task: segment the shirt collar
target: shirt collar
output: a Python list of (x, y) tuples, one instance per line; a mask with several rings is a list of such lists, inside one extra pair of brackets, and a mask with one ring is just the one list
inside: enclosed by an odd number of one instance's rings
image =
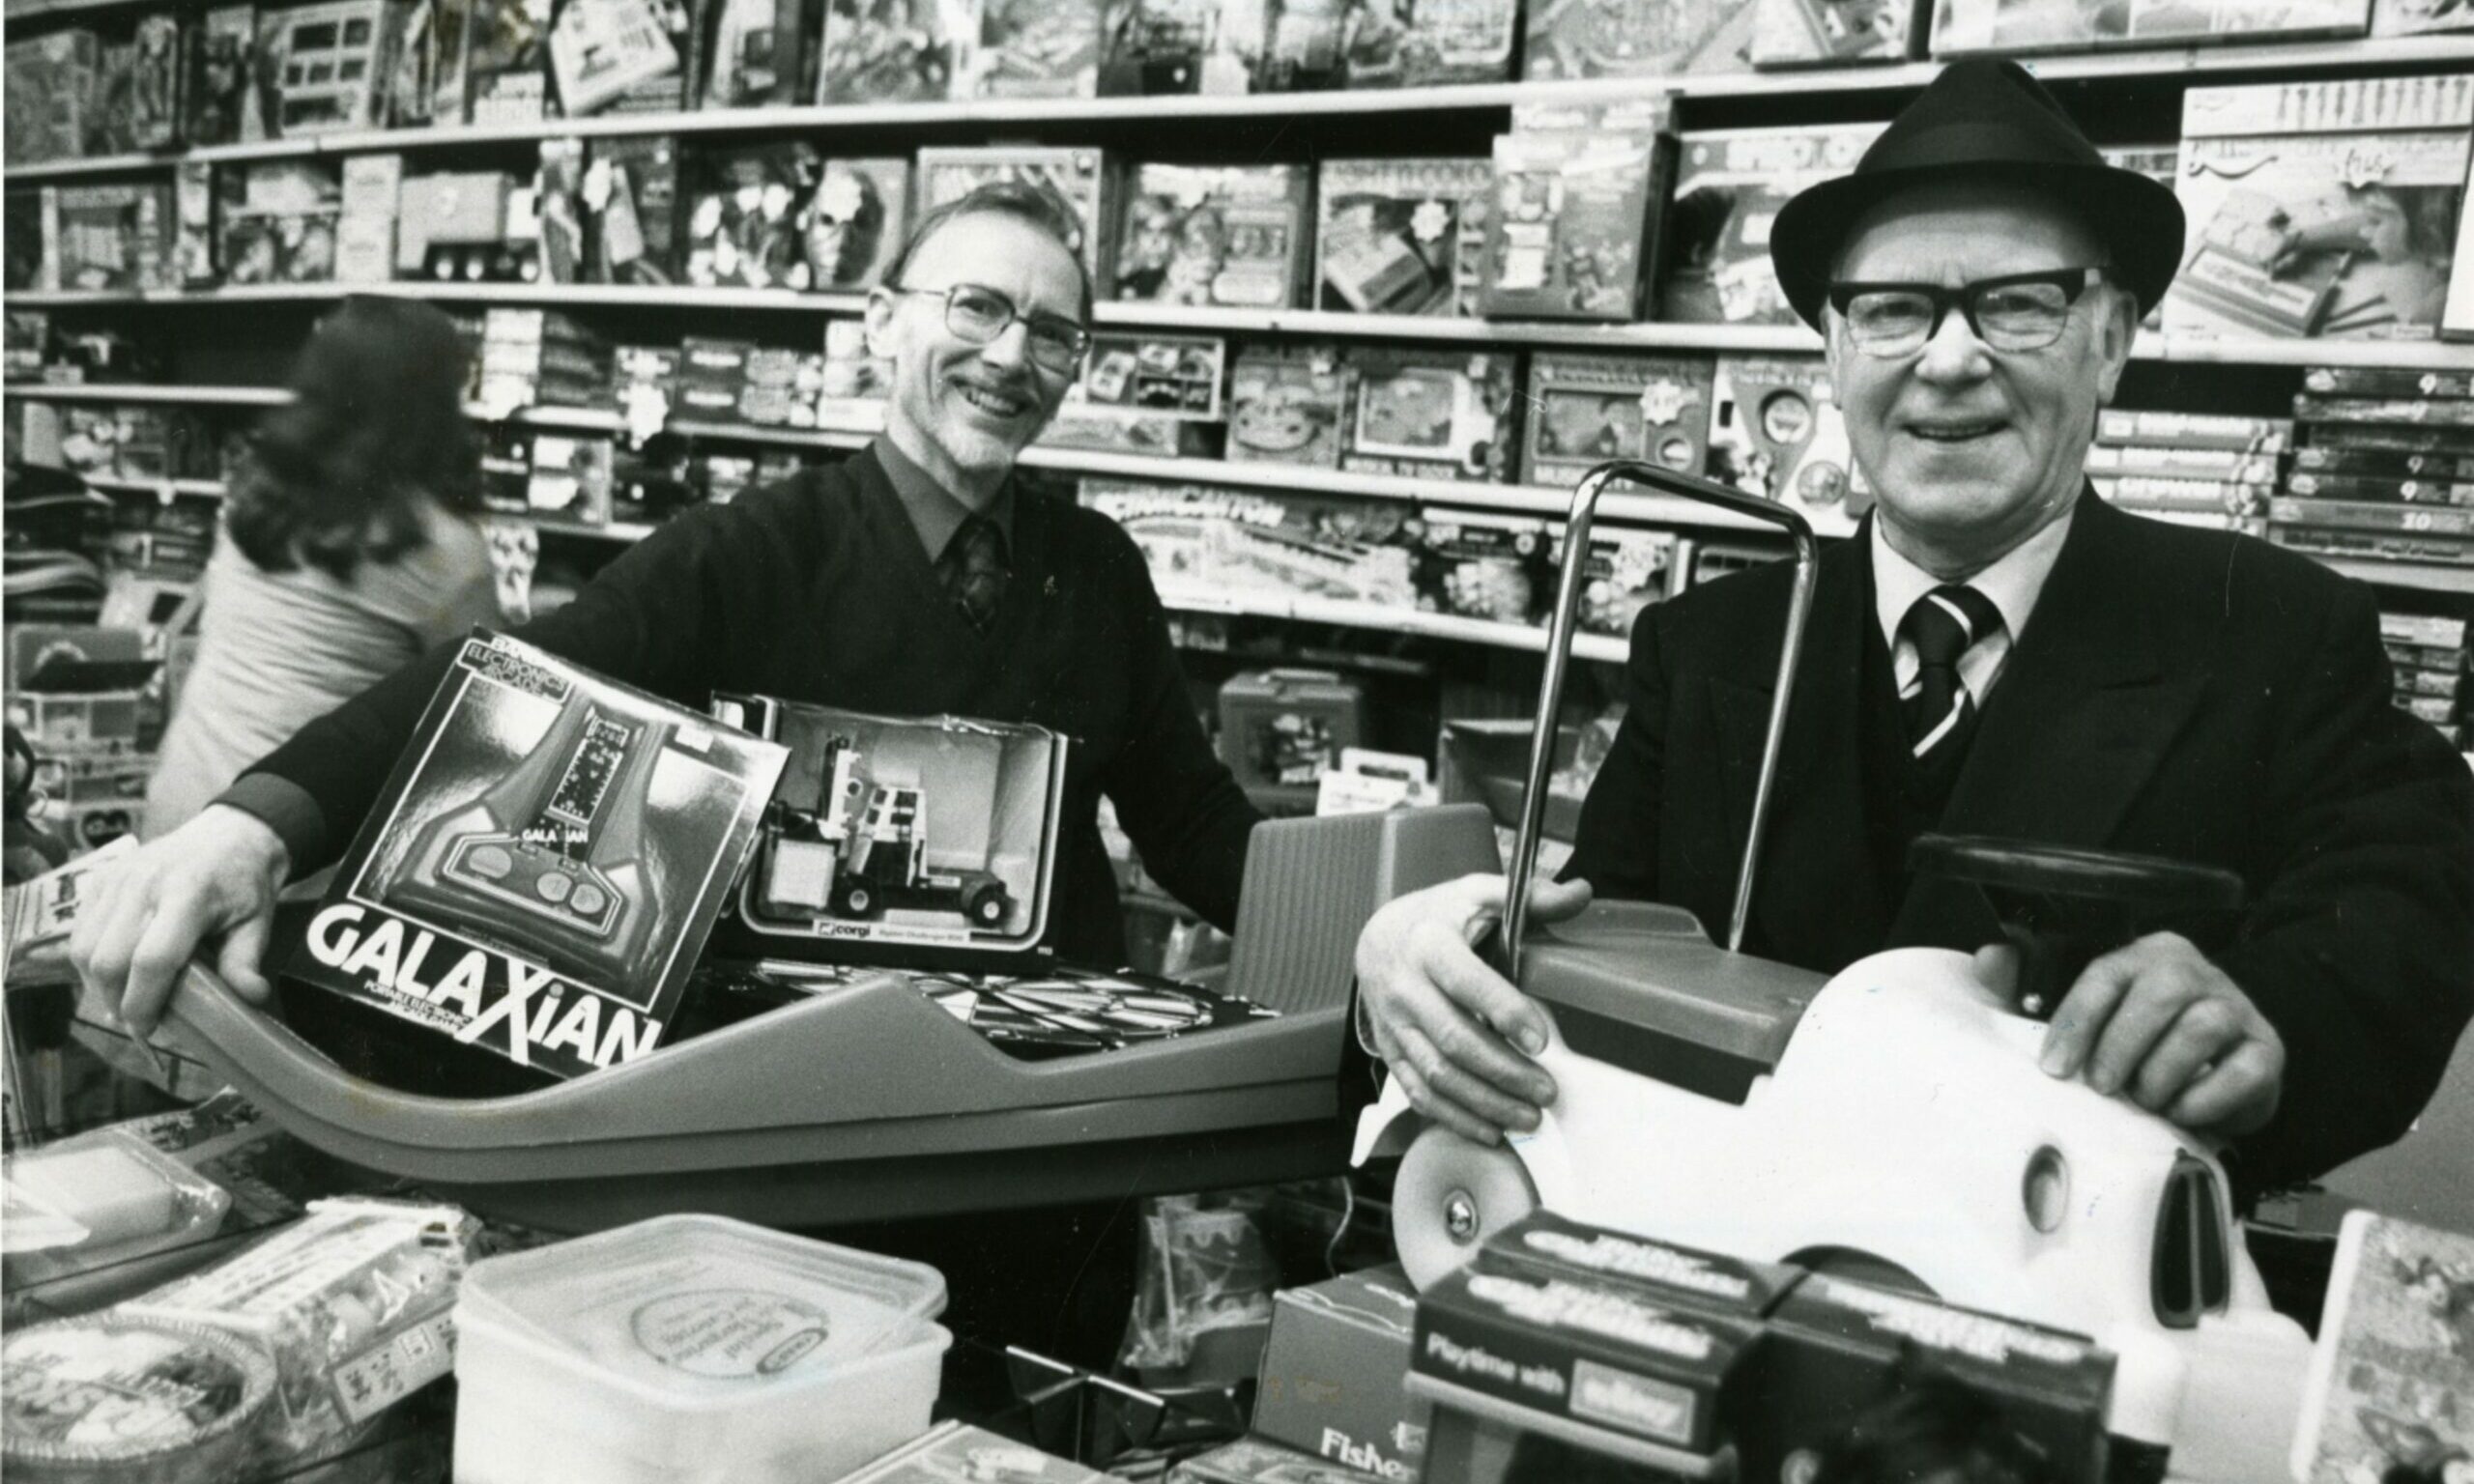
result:
[[(2053, 521), (1992, 564), (1967, 580), (1967, 584), (1991, 599), (2002, 615), (2010, 641), (2015, 646), (2023, 633), (2067, 535), (2076, 508)], [(1870, 537), (1878, 618), (1885, 642), (1895, 650), (1899, 624), (1913, 604), (1942, 582), (1896, 552), (1887, 542), (1878, 513), (1872, 521)]]
[[(959, 529), (974, 512), (901, 450), (889, 437), (879, 436), (871, 445), (932, 563), (939, 559)], [(1009, 553), (1014, 542), (1014, 488), (1009, 478), (984, 514), (995, 525)]]

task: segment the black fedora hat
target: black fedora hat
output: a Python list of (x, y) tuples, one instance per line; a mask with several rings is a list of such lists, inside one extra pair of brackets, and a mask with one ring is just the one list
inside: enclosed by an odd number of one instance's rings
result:
[(2109, 246), (2116, 278), (2137, 298), (2143, 314), (2161, 300), (2180, 265), (2185, 216), (2171, 188), (2146, 176), (2108, 164), (2049, 92), (2014, 62), (1971, 58), (1950, 64), (1887, 127), (1850, 174), (1807, 187), (1785, 203), (1773, 221), (1769, 249), (1783, 294), (1804, 322), (1819, 329), (1831, 269), (1850, 229), (1865, 210), (1902, 188), (1921, 183), (1974, 178), (2035, 186), (2076, 212)]

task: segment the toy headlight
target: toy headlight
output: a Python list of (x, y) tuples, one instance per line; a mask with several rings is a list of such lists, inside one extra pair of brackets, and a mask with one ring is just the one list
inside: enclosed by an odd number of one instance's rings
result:
[(2065, 1216), (2069, 1201), (2069, 1170), (2065, 1157), (2057, 1148), (2046, 1144), (2029, 1157), (2024, 1174), (2022, 1191), (2025, 1213), (2031, 1226), (2040, 1233), (2050, 1234), (2057, 1230)]

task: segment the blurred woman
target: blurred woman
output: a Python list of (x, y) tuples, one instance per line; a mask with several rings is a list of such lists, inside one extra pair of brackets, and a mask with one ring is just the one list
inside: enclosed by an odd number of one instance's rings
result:
[(484, 535), (478, 527), (480, 440), (462, 413), (469, 356), (454, 326), (441, 311), (417, 301), (357, 297), (321, 323), (293, 369), (293, 401), (267, 414), (231, 478), (222, 528), (206, 573), (199, 650), (164, 737), (141, 830), (150, 839), (183, 824), (226, 788), (245, 768), (302, 727), (441, 641), (502, 617)]

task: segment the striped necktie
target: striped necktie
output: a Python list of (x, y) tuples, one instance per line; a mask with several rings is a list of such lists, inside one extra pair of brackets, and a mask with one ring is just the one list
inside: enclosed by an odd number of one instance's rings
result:
[(1920, 666), (1915, 677), (1900, 696), (1914, 757), (1930, 766), (1944, 762), (1963, 749), (1978, 706), (1958, 671), (1961, 657), (1979, 641), (2000, 630), (2004, 622), (1997, 606), (1981, 592), (1963, 585), (1945, 585), (1933, 589), (1915, 601), (1901, 621), (1900, 632), (1914, 647)]

